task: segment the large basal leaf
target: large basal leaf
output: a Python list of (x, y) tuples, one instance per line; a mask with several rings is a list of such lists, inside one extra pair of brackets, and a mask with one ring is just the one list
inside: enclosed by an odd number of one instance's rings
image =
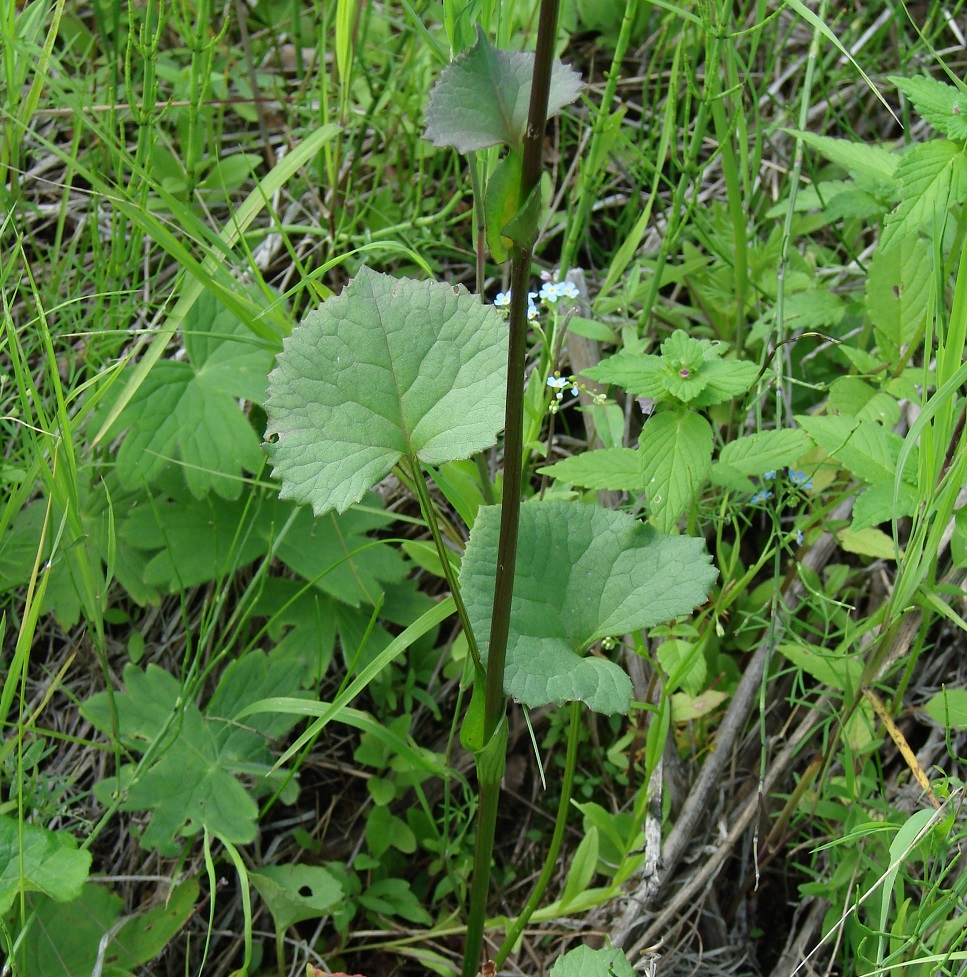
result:
[[(256, 699), (297, 695), (299, 675), (286, 662), (251, 651), (225, 671), (204, 715), (194, 702), (182, 703), (181, 683), (156, 665), (149, 665), (145, 672), (131, 664), (124, 671), (125, 691), (114, 693), (120, 742), (141, 753), (163, 736), (154, 759), (127, 788), (123, 810), (151, 810), (152, 820), (139, 839), (142, 847), (170, 856), (177, 854), (180, 838), (204, 828), (232, 843), (249, 843), (255, 837), (258, 806), (235, 776), (240, 773), (257, 773), (256, 789), (262, 791), (273, 786), (264, 779), (271, 765), (270, 739), (287, 731), (297, 720), (296, 716), (264, 714), (240, 723), (236, 718), (240, 711)], [(82, 715), (109, 736), (113, 726), (107, 694), (102, 692), (91, 697), (82, 706)], [(117, 781), (112, 777), (100, 784), (112, 789)], [(132, 767), (121, 769), (122, 778), (130, 778)]]
[(185, 480), (194, 497), (200, 498), (213, 491), (228, 499), (237, 499), (242, 490), (242, 471), (257, 472), (263, 462), (258, 435), (238, 403), (238, 398), (259, 402), (263, 397), (272, 353), (255, 344), (248, 328), (207, 292), (195, 304), (184, 322), (184, 339), (189, 361), (162, 361), (153, 368), (111, 428), (112, 437), (128, 429), (117, 456), (117, 469), (123, 485), (136, 489), (155, 480), (169, 461), (181, 462)]
[(468, 457), (494, 444), (503, 420), (506, 370), (507, 328), (500, 314), (459, 286), (392, 278), (363, 268), (349, 286), (309, 315), (288, 339), (270, 376), (267, 435), (278, 438), (268, 449), (282, 486), (281, 496), (310, 504), (317, 515), (334, 508), (342, 512), (357, 501), (405, 455), (413, 455), (429, 466)]
[[(671, 621), (704, 602), (717, 574), (701, 539), (667, 536), (623, 513), (569, 500), (530, 501), (521, 508), (518, 552), (505, 675), (505, 692), (529, 707), (580, 700), (599, 713), (624, 713), (629, 706), (633, 689), (624, 670), (606, 658), (585, 654), (593, 642)], [(460, 571), (461, 590), (481, 652), (486, 655), (490, 632), (500, 512), (500, 506), (480, 508)]]
[(144, 552), (143, 581), (173, 592), (227, 575), (263, 556), (274, 546), (274, 555), (315, 586), (349, 605), (375, 604), (388, 585), (406, 578), (407, 566), (396, 548), (373, 540), (366, 534), (387, 524), (390, 517), (379, 512), (380, 498), (374, 494), (367, 500), (371, 505), (338, 516), (333, 513), (314, 519), (310, 511), (279, 500), (274, 493), (232, 502), (211, 496), (199, 500), (174, 487), (172, 499), (136, 507), (119, 522), (119, 534), (127, 549)]
[[(444, 70), (432, 89), (427, 109), (425, 138), (439, 146), (451, 146), (463, 154), (502, 143), (516, 149), (520, 147), (526, 127), (535, 57), (532, 52), (511, 52), (494, 48), (478, 27), (478, 40), (476, 45)], [(547, 116), (552, 117), (577, 98), (582, 90), (582, 78), (572, 69), (555, 59), (552, 69)]]

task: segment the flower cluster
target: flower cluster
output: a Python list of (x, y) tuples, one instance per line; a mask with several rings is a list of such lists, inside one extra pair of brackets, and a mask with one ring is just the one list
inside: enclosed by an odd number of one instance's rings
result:
[[(561, 298), (573, 299), (578, 297), (579, 293), (576, 287), (570, 282), (554, 282), (545, 281), (539, 292), (528, 292), (528, 320), (535, 320), (539, 313), (537, 302), (541, 301), (553, 305)], [(500, 310), (508, 309), (511, 302), (511, 291), (498, 293), (494, 300), (494, 306)]]
[[(813, 479), (805, 472), (789, 468), (787, 474), (790, 483), (796, 488), (806, 491), (813, 489)], [(750, 501), (754, 504), (763, 502), (772, 497), (772, 491), (761, 487), (752, 497)], [(774, 470), (763, 473), (762, 478), (766, 481), (774, 481), (777, 477), (777, 472)]]

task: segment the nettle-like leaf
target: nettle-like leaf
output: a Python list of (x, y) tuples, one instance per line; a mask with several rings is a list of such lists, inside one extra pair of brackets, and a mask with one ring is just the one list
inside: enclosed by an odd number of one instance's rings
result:
[(470, 456), (494, 444), (503, 419), (508, 331), (498, 311), (482, 304), (461, 286), (398, 279), (363, 268), (349, 286), (309, 315), (285, 342), (269, 382), (267, 436), (278, 437), (268, 448), (276, 474), (282, 481), (281, 497), (311, 504), (317, 516), (333, 508), (343, 513), (406, 455), (431, 466)]
[(913, 147), (904, 154), (897, 168), (896, 175), (901, 184), (901, 202), (887, 217), (880, 244), (881, 248), (891, 247), (922, 230), (931, 230), (942, 225), (950, 208), (967, 200), (967, 159), (961, 145), (945, 140), (937, 140)]
[(66, 831), (53, 832), (29, 824), (21, 825), (17, 819), (0, 815), (0, 917), (10, 910), (20, 891), (44, 893), (57, 902), (66, 902), (78, 898), (87, 879), (92, 859), (89, 851), (78, 851), (75, 838)]
[(592, 489), (633, 492), (642, 489), (642, 476), (638, 453), (631, 448), (617, 447), (585, 451), (548, 466), (538, 469), (539, 474), (552, 476), (560, 482)]
[(733, 491), (753, 493), (756, 486), (749, 480), (751, 476), (761, 476), (768, 472), (795, 466), (799, 459), (812, 446), (803, 431), (796, 429), (785, 429), (763, 432), (735, 439), (724, 446), (717, 461), (711, 468), (710, 475), (713, 482)]
[(712, 450), (712, 430), (707, 420), (699, 414), (688, 412), (667, 411), (653, 417), (644, 424), (639, 441), (639, 458), (642, 486), (646, 492), (652, 520), (658, 528), (665, 532), (673, 531), (679, 518), (694, 501), (710, 469)]
[[(599, 713), (626, 713), (632, 696), (631, 682), (624, 670), (606, 658), (585, 654), (593, 643), (607, 636), (624, 634), (676, 619), (704, 602), (717, 575), (702, 540), (681, 536), (666, 536), (625, 513), (567, 500), (530, 501), (521, 507), (517, 561), (504, 682), (506, 693), (529, 707), (580, 700)], [(461, 592), (482, 654), (486, 655), (490, 632), (500, 513), (500, 506), (480, 508), (460, 571)]]
[(792, 134), (833, 162), (849, 172), (855, 178), (862, 178), (872, 184), (896, 185), (895, 173), (900, 158), (897, 154), (885, 148), (848, 139), (840, 139), (805, 131), (787, 130)]
[(110, 430), (112, 438), (127, 430), (117, 456), (117, 471), (125, 487), (138, 488), (154, 481), (170, 461), (180, 462), (186, 483), (194, 496), (200, 498), (213, 491), (228, 499), (237, 499), (241, 493), (243, 471), (258, 472), (263, 462), (259, 438), (237, 400), (262, 401), (273, 354), (258, 345), (245, 325), (208, 293), (203, 293), (186, 317), (183, 329), (187, 361), (167, 360), (155, 365)]
[[(239, 722), (235, 716), (257, 699), (297, 694), (298, 672), (283, 661), (252, 651), (227, 668), (204, 714), (194, 703), (182, 704), (181, 683), (155, 664), (143, 671), (132, 664), (124, 669), (125, 691), (114, 694), (121, 744), (138, 753), (157, 745), (156, 759), (133, 781), (133, 766), (122, 769), (121, 778), (126, 787), (124, 810), (150, 810), (153, 818), (139, 841), (144, 849), (155, 849), (167, 857), (177, 854), (180, 838), (205, 828), (232, 843), (247, 843), (254, 840), (258, 807), (236, 776), (240, 773), (257, 774), (259, 791), (277, 784), (264, 778), (273, 763), (268, 741), (287, 732), (298, 718), (282, 714), (261, 714)], [(112, 722), (107, 693), (97, 693), (82, 705), (82, 714), (101, 731), (111, 736)], [(115, 790), (116, 778), (109, 778), (97, 786), (100, 795)]]
[(967, 140), (967, 95), (962, 90), (927, 76), (908, 78), (890, 76), (889, 80), (911, 101), (918, 115), (940, 132), (951, 139), (958, 140)]
[(884, 356), (895, 357), (900, 348), (912, 342), (925, 320), (930, 306), (933, 258), (931, 244), (920, 236), (907, 236), (890, 248), (878, 248), (870, 261), (866, 289), (866, 306), (869, 317), (873, 323), (878, 343)]
[(676, 330), (661, 345), (661, 355), (622, 352), (583, 372), (586, 377), (603, 382), (618, 384), (636, 396), (669, 401), (698, 409), (709, 407), (744, 393), (756, 379), (759, 369), (753, 362), (722, 360), (726, 345), (692, 338), (683, 330)]
[[(511, 52), (494, 48), (478, 26), (478, 39), (474, 47), (444, 69), (431, 91), (427, 109), (425, 138), (437, 146), (450, 146), (463, 154), (503, 143), (515, 149), (520, 148), (526, 127), (535, 57), (532, 52)], [(583, 84), (577, 72), (555, 59), (552, 69), (547, 114), (551, 118), (580, 96)]]
[(315, 519), (309, 510), (280, 500), (274, 495), (253, 495), (243, 501), (226, 501), (215, 496), (198, 499), (172, 485), (173, 498), (134, 509), (119, 521), (119, 537), (132, 549), (145, 553), (144, 582), (171, 592), (223, 577), (265, 555), (274, 546), (275, 556), (319, 589), (350, 605), (375, 604), (386, 585), (401, 581), (407, 574), (407, 565), (395, 547), (372, 540), (367, 534), (388, 524), (389, 516), (377, 511), (381, 500), (372, 494), (369, 507), (337, 515), (330, 513)]

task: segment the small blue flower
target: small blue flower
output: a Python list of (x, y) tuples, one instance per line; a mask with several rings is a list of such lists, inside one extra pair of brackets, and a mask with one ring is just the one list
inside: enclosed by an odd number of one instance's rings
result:
[(801, 546), (804, 540), (804, 536), (803, 532), (801, 528), (797, 528), (797, 535), (796, 537), (797, 541), (797, 545)]
[(765, 489), (760, 489), (751, 497), (750, 502), (752, 504), (757, 504), (762, 503), (771, 498), (773, 493), (769, 490)]
[(775, 480), (777, 472), (773, 470), (774, 471), (769, 471), (764, 473), (762, 477), (767, 480)]
[(564, 282), (562, 283), (558, 283), (557, 288), (559, 297), (563, 297), (571, 299), (577, 298), (579, 296), (579, 292), (576, 286), (571, 282)]
[(558, 290), (556, 285), (548, 282), (545, 282), (542, 286), (539, 293), (539, 298), (550, 303), (556, 303), (559, 296)]
[(529, 304), (527, 314), (528, 320), (533, 320), (537, 318), (539, 314), (538, 308), (533, 304)]
[(569, 381), (565, 378), (555, 375), (556, 376), (548, 377), (546, 382), (547, 386), (551, 387), (556, 390), (560, 390), (564, 388), (568, 385)]
[(795, 486), (805, 490), (810, 490), (813, 486), (812, 478), (808, 476), (806, 472), (789, 469), (788, 474), (790, 480)]
[(572, 396), (578, 396), (580, 392), (579, 388), (576, 386), (572, 386), (571, 391)]
[(511, 296), (510, 292), (499, 292), (494, 300), (494, 305), (499, 308), (504, 308), (509, 307), (511, 300)]

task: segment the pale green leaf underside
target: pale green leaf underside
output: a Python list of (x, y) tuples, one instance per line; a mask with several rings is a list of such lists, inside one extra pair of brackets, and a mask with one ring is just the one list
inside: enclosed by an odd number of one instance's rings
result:
[(282, 484), (281, 496), (310, 504), (317, 515), (334, 508), (342, 512), (355, 503), (404, 456), (415, 456), (427, 466), (465, 458), (494, 444), (503, 420), (506, 374), (507, 329), (501, 315), (459, 286), (399, 279), (363, 268), (347, 288), (308, 316), (286, 341), (269, 382), (267, 437), (277, 435), (277, 443), (268, 446), (275, 471)]
[[(526, 126), (535, 56), (532, 52), (512, 52), (494, 48), (478, 28), (478, 42), (473, 48), (447, 67), (432, 89), (426, 114), (427, 124), (425, 137), (438, 146), (451, 146), (462, 153), (483, 149), (502, 143), (517, 149), (521, 144)], [(578, 97), (583, 86), (579, 74), (556, 59), (552, 67), (547, 116), (552, 117)]]
[[(531, 501), (522, 506), (516, 572), (505, 673), (505, 691), (529, 707), (580, 700), (599, 713), (626, 713), (632, 694), (631, 682), (620, 667), (604, 658), (583, 654), (593, 642), (610, 635), (621, 635), (677, 618), (704, 602), (717, 574), (701, 539), (667, 536), (621, 512), (572, 501)], [(481, 507), (469, 541), (460, 574), (461, 590), (479, 647), (486, 656), (490, 635), (500, 507)]]

